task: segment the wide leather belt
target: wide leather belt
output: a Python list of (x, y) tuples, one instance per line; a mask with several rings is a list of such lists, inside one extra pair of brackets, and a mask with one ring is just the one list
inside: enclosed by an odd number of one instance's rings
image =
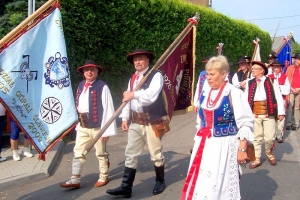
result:
[(153, 125), (162, 123), (163, 121), (167, 119), (167, 116), (162, 117), (150, 122), (147, 122), (146, 117), (147, 116), (143, 113), (139, 113), (134, 111), (130, 112), (132, 113), (132, 123), (136, 123), (142, 125)]
[(260, 115), (266, 115), (267, 113), (267, 101), (254, 101), (253, 104), (253, 114)]
[(89, 122), (89, 113), (78, 113), (80, 126), (84, 128), (91, 128)]

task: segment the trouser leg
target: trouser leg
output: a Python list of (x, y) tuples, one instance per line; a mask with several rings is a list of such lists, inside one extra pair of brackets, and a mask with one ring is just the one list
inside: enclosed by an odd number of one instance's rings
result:
[(266, 117), (263, 115), (257, 115), (259, 116), (255, 117), (254, 128), (254, 139), (253, 143), (255, 152), (256, 161), (260, 162), (261, 154), (261, 148), (263, 136), (263, 124), (262, 126), (263, 119)]
[[(109, 169), (109, 163), (108, 154), (106, 151), (106, 144), (107, 142), (100, 139), (95, 143), (94, 147), (96, 151), (95, 150), (95, 154), (98, 160), (99, 164), (99, 173), (100, 171), (99, 177), (100, 181), (104, 182), (108, 177)], [(101, 128), (96, 128), (92, 130), (92, 134), (91, 132), (93, 138), (99, 133), (100, 129)]]

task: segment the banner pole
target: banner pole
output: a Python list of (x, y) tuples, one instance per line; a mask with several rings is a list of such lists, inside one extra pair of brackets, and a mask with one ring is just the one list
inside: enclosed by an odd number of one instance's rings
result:
[[(181, 40), (182, 40), (192, 27), (193, 25), (197, 25), (200, 18), (199, 14), (197, 12), (193, 17), (193, 18), (188, 19), (189, 24), (184, 29), (173, 42), (163, 54), (154, 65), (150, 71), (144, 76), (140, 82), (134, 89), (134, 91), (136, 91), (144, 84), (147, 79), (148, 75), (155, 69), (158, 69), (168, 56), (173, 50)], [(106, 123), (95, 137), (86, 145), (84, 150), (82, 153), (83, 156), (86, 156), (91, 149), (103, 134), (105, 131), (110, 125), (119, 115), (128, 102), (129, 101), (125, 101), (121, 105), (115, 112), (112, 116)]]
[(4, 37), (0, 40), (0, 50), (4, 45), (4, 44), (17, 34), (17, 33), (25, 27), (32, 21), (51, 6), (54, 2), (58, 2), (61, 0), (49, 0), (37, 10), (33, 13), (21, 23)]

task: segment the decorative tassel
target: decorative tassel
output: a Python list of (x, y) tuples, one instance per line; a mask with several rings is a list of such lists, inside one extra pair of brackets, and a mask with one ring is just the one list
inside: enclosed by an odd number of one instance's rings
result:
[(44, 153), (40, 153), (38, 159), (41, 160), (45, 161), (45, 154)]

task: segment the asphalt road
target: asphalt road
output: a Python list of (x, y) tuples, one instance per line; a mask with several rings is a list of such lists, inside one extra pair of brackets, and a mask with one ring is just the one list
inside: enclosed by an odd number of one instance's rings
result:
[[(124, 150), (126, 146), (127, 138), (127, 134), (122, 132), (118, 136), (111, 138), (108, 144), (108, 150), (110, 154), (110, 173), (109, 177), (110, 181), (107, 185), (101, 188), (93, 188), (94, 183), (98, 180), (98, 163), (95, 157), (93, 149), (87, 156), (87, 161), (82, 176), (81, 189), (68, 189), (60, 188), (58, 184), (69, 179), (71, 175), (71, 163), (73, 155), (72, 149), (75, 142), (69, 142), (63, 150), (59, 161), (56, 168), (49, 178), (30, 184), (19, 187), (1, 191), (0, 198), (3, 199), (49, 200), (56, 199), (77, 199), (81, 200), (94, 199), (104, 200), (123, 199), (119, 197), (114, 197), (106, 194), (105, 191), (119, 186), (122, 178), (124, 167)], [(152, 191), (155, 181), (154, 167), (150, 160), (147, 147), (144, 150), (139, 159), (139, 163), (133, 189), (132, 199), (153, 199), (173, 200), (180, 199), (181, 192), (187, 171), (190, 156), (189, 152), (193, 144), (193, 138), (196, 130), (195, 125), (196, 114), (192, 112), (182, 115), (174, 116), (171, 123), (171, 131), (163, 138), (164, 150), (164, 155), (166, 159), (165, 169), (166, 187), (165, 191), (159, 195), (153, 196)], [(259, 167), (251, 170), (247, 166), (241, 179), (241, 190), (242, 200), (298, 200), (300, 192), (300, 145), (300, 132), (299, 131), (289, 131), (285, 133), (285, 142), (276, 146), (275, 153), (278, 163), (276, 166), (271, 166), (264, 155), (262, 159), (263, 164)]]

